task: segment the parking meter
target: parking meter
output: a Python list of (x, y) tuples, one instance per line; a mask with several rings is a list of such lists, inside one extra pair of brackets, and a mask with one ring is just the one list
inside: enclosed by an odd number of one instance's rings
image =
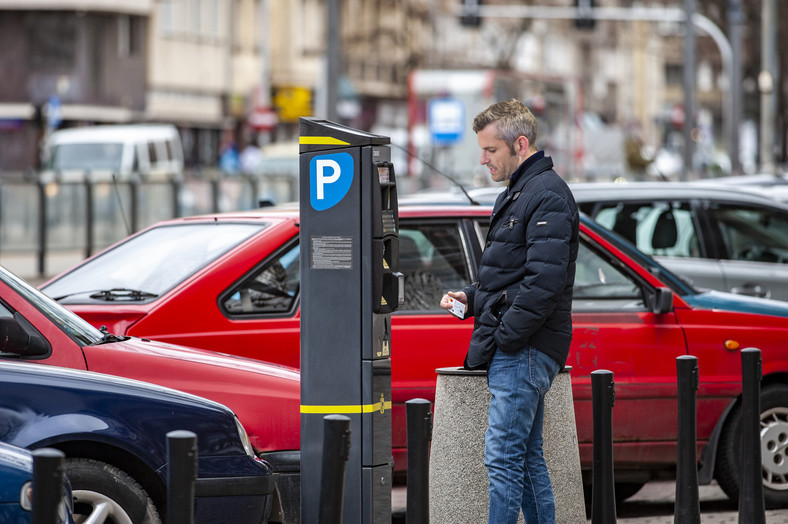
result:
[(322, 457), (323, 416), (336, 414), (351, 418), (349, 456), (346, 469), (343, 505), (343, 523), (367, 523), (389, 521), (391, 517), (391, 483), (393, 462), (391, 450), (391, 314), (403, 302), (403, 279), (399, 269), (397, 190), (388, 137), (367, 133), (325, 120), (301, 117), (300, 125), (301, 384), (301, 522), (317, 522), (322, 461), (332, 457)]

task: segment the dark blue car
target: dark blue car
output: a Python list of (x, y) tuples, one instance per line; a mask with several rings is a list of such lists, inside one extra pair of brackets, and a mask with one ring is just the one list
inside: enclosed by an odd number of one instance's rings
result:
[(118, 524), (160, 524), (166, 515), (167, 433), (176, 430), (187, 430), (197, 434), (198, 472), (195, 487), (195, 523), (256, 523), (267, 522), (271, 507), (274, 482), (269, 464), (255, 456), (244, 430), (237, 418), (227, 407), (206, 399), (147, 383), (100, 374), (26, 363), (0, 362), (0, 441), (31, 450), (44, 447), (59, 449), (66, 454), (66, 473), (73, 489), (75, 521), (82, 522), (90, 515), (99, 522)]
[[(33, 457), (30, 451), (0, 442), (0, 522), (6, 524), (26, 524), (31, 522), (33, 498), (32, 489), (33, 465)], [(70, 489), (67, 480), (64, 479), (63, 488), (60, 502), (58, 506), (58, 524), (73, 524), (71, 513), (72, 502)]]

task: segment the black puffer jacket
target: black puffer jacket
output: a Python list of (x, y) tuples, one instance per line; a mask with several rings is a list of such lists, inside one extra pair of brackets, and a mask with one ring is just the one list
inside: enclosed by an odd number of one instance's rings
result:
[(475, 317), (474, 330), (465, 363), (468, 368), (485, 368), (496, 349), (508, 352), (516, 352), (529, 345), (547, 354), (561, 365), (565, 365), (572, 337), (571, 305), (578, 245), (579, 216), (571, 191), (554, 170), (551, 158), (540, 155), (531, 162), (525, 161), (515, 173), (510, 187), (499, 196), (495, 204), (476, 283), (463, 289), (468, 298), (468, 312)]

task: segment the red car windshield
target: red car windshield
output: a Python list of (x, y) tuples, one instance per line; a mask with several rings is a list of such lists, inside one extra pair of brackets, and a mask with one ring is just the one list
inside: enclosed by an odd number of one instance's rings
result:
[(143, 232), (86, 262), (58, 280), (42, 288), (44, 292), (58, 301), (70, 299), (81, 302), (86, 300), (140, 302), (152, 299), (164, 293), (228, 251), (264, 229), (266, 224), (222, 222), (196, 222), (158, 227)]

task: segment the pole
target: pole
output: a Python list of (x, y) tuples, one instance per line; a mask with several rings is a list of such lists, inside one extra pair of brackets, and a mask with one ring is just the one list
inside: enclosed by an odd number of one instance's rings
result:
[(269, 107), (271, 103), (271, 81), (270, 83), (271, 68), (270, 35), (271, 31), (270, 16), (270, 0), (259, 0), (259, 24), (260, 28), (259, 41), (261, 72), (259, 102), (264, 107)]
[(596, 370), (591, 373), (592, 393), (593, 433), (592, 524), (615, 524), (616, 520), (614, 473), (613, 457), (612, 410), (615, 400), (615, 390), (612, 372), (607, 370)]
[(31, 524), (56, 524), (58, 520), (58, 506), (63, 495), (64, 455), (61, 451), (49, 448), (44, 448), (33, 451), (32, 513)]
[(342, 415), (328, 415), (323, 417), (324, 423), (323, 450), (318, 524), (340, 524), (342, 519), (346, 465), (349, 457), (350, 441), (350, 418)]
[(683, 355), (677, 358), (678, 413), (677, 468), (677, 479), (675, 489), (674, 524), (700, 524), (701, 520), (700, 513), (697, 463), (696, 401), (696, 397), (699, 384), (699, 376), (696, 356)]
[(683, 160), (684, 168), (681, 176), (681, 180), (689, 180), (694, 178), (693, 167), (693, 157), (694, 149), (692, 137), (692, 133), (695, 123), (695, 98), (696, 40), (692, 19), (695, 13), (695, 0), (684, 0), (685, 20), (683, 80), (684, 99), (683, 148)]
[(760, 144), (761, 172), (768, 173), (775, 173), (774, 154), (774, 128), (776, 119), (777, 101), (777, 92), (779, 88), (776, 84), (778, 79), (777, 70), (777, 27), (778, 13), (776, 0), (763, 0), (762, 9), (762, 20), (761, 43), (762, 67), (758, 79), (759, 88), (761, 93), (761, 120), (760, 124), (761, 136)]
[(741, 59), (742, 37), (742, 21), (741, 0), (730, 0), (728, 10), (728, 24), (732, 54), (730, 81), (729, 89), (731, 102), (728, 134), (728, 149), (731, 162), (732, 174), (737, 175), (743, 174), (739, 152), (740, 143), (738, 139), (742, 116), (742, 93), (741, 88), (742, 68)]
[(327, 57), (326, 64), (327, 68), (326, 99), (326, 112), (328, 120), (338, 122), (337, 108), (338, 100), (338, 83), (341, 64), (340, 57), (341, 53), (340, 40), (341, 29), (340, 24), (340, 18), (341, 0), (328, 0), (328, 22), (327, 33), (328, 37), (327, 48)]
[(742, 412), (741, 416), (740, 457), (739, 524), (765, 524), (765, 512), (763, 492), (762, 466), (760, 428), (760, 384), (762, 377), (762, 370), (761, 351), (754, 348), (747, 348), (741, 351), (742, 367), (742, 395), (741, 402)]
[(39, 177), (37, 181), (38, 195), (38, 231), (37, 268), (38, 276), (43, 278), (46, 274), (46, 263), (47, 249), (48, 215), (47, 210), (48, 204), (48, 200), (46, 188), (46, 183)]
[(167, 485), (167, 524), (192, 524), (194, 520), (194, 485), (197, 475), (197, 451), (196, 436), (193, 432), (182, 430), (167, 432), (167, 448), (168, 462)]
[(406, 402), (407, 432), (407, 477), (406, 522), (410, 524), (429, 524), (429, 447), (431, 439), (432, 429), (430, 402), (424, 399), (413, 399)]
[(90, 172), (85, 172), (84, 175), (83, 185), (85, 193), (85, 249), (84, 258), (88, 258), (92, 255), (93, 249), (93, 242), (95, 221), (94, 210), (94, 204), (93, 200), (94, 194), (94, 190)]

